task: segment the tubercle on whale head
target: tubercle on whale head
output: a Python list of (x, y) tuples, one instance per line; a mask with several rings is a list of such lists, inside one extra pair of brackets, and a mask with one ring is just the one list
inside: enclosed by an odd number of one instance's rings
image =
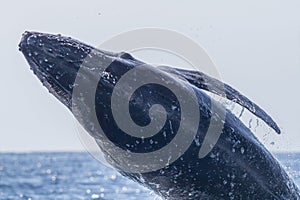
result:
[[(62, 36), (59, 34), (55, 35), (36, 32), (30, 32), (26, 31), (22, 36), (21, 42), (19, 44), (19, 49), (24, 55), (31, 69), (34, 73), (48, 90), (65, 105), (71, 110), (72, 104), (72, 92), (74, 87), (76, 86), (75, 81), (78, 71), (87, 57), (95, 55), (99, 58), (121, 59), (130, 57), (133, 59), (129, 54), (123, 52), (119, 53), (113, 53), (96, 49), (88, 45), (71, 38)], [(87, 81), (91, 80), (98, 79), (92, 71), (94, 62), (89, 65), (83, 65), (87, 68), (83, 70)], [(102, 77), (105, 78), (105, 72)]]

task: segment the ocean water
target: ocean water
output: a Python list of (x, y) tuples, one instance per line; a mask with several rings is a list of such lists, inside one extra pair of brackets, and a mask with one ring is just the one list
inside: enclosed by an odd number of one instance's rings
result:
[[(63, 199), (86, 199), (125, 200), (132, 200), (137, 199), (150, 200), (159, 199), (153, 193), (134, 182), (123, 177), (114, 170), (104, 166), (93, 158), (90, 154), (86, 153), (24, 153), (20, 154), (12, 153), (0, 153), (0, 200), (7, 200), (23, 199), (30, 200), (43, 199), (41, 200), (54, 199), (60, 200)], [(292, 154), (277, 154), (275, 155), (281, 162), (297, 184), (300, 185), (300, 153), (294, 153)]]
[(54, 199), (58, 200), (67, 199), (73, 200), (80, 199), (97, 199), (114, 200), (118, 199), (122, 200), (149, 199), (153, 200), (157, 197), (149, 191), (136, 183), (119, 175), (115, 170), (104, 166), (93, 158), (90, 154), (86, 153), (32, 153), (20, 154), (2, 153), (0, 156), (0, 200), (14, 200), (18, 199), (35, 200), (43, 200)]

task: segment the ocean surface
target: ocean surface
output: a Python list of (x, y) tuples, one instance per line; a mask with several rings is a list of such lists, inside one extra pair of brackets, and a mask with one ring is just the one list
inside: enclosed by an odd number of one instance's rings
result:
[[(80, 199), (94, 199), (117, 200), (153, 200), (160, 199), (148, 190), (140, 186), (136, 183), (121, 176), (114, 170), (108, 167), (104, 166), (93, 158), (90, 154), (86, 153), (4, 153), (0, 153), (0, 200), (9, 200), (24, 199), (28, 200), (67, 199), (73, 200)], [(300, 153), (294, 153), (292, 154), (276, 154), (275, 156), (279, 159), (296, 183), (300, 186)]]

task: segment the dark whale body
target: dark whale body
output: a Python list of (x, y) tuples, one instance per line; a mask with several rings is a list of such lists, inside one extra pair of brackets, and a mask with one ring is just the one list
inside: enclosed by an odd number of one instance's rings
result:
[[(299, 190), (278, 162), (257, 139), (249, 129), (236, 117), (230, 111), (226, 111), (225, 123), (220, 138), (209, 154), (203, 158), (198, 158), (198, 153), (207, 131), (209, 123), (213, 120), (218, 120), (211, 111), (212, 99), (202, 90), (208, 90), (208, 84), (212, 84), (218, 87), (219, 82), (201, 73), (167, 67), (159, 67), (162, 72), (181, 76), (189, 82), (196, 94), (199, 103), (200, 119), (198, 131), (191, 145), (179, 159), (164, 168), (152, 172), (140, 173), (129, 173), (118, 168), (118, 159), (113, 158), (116, 167), (120, 173), (148, 187), (164, 198), (172, 200), (205, 199), (300, 199)], [(179, 125), (180, 109), (172, 109), (180, 106), (172, 92), (167, 88), (154, 84), (148, 84), (138, 89), (133, 95), (129, 103), (130, 114), (135, 123), (142, 126), (150, 122), (148, 114), (151, 106), (158, 103), (163, 106), (168, 114), (166, 123), (162, 130), (168, 134), (162, 136), (161, 132), (149, 138), (142, 140), (126, 134), (120, 130), (114, 122), (111, 110), (111, 97), (115, 84), (124, 74), (142, 63), (126, 53), (113, 53), (99, 50), (70, 38), (54, 35), (31, 32), (25, 32), (19, 46), (32, 69), (37, 76), (53, 95), (69, 108), (89, 133), (96, 139), (102, 139), (89, 123), (89, 114), (88, 110), (89, 102), (78, 102), (78, 109), (72, 111), (72, 93), (78, 70), (86, 57), (113, 58), (114, 60), (102, 74), (94, 74), (92, 68), (87, 68), (85, 74), (87, 83), (100, 77), (95, 96), (95, 107), (98, 119), (107, 137), (119, 147), (131, 152), (142, 153), (159, 149), (165, 144), (170, 142), (174, 137)], [(225, 83), (224, 88), (226, 94), (225, 98), (232, 100), (248, 109), (248, 110), (262, 119), (277, 132), (281, 132), (275, 122), (260, 108)], [(100, 148), (105, 152), (105, 148), (99, 143)], [(118, 155), (108, 155), (114, 157)]]

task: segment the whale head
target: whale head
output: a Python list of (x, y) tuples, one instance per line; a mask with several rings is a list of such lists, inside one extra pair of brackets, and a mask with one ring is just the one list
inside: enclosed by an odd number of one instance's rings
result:
[(19, 49), (24, 55), (30, 67), (30, 68), (43, 84), (54, 96), (70, 109), (71, 107), (71, 98), (73, 86), (79, 67), (83, 60), (91, 50), (88, 46), (85, 46), (75, 40), (57, 35), (44, 34), (35, 32), (25, 32), (22, 37), (21, 41), (19, 45)]
[[(72, 104), (72, 94), (73, 90), (76, 85), (75, 81), (78, 74), (78, 71), (82, 66), (81, 73), (87, 86), (92, 84), (88, 83), (93, 80), (97, 80), (101, 78), (106, 87), (111, 87), (112, 80), (107, 76), (104, 70), (100, 71), (97, 73), (93, 72), (96, 63), (92, 63), (90, 57), (97, 58), (93, 61), (98, 63), (105, 61), (104, 60), (112, 62), (126, 57), (127, 61), (131, 56), (125, 53), (114, 53), (99, 50), (69, 37), (64, 37), (59, 34), (55, 35), (36, 32), (25, 32), (22, 36), (21, 42), (19, 44), (19, 49), (24, 55), (31, 69), (38, 78), (49, 91), (51, 93), (61, 102), (71, 110)], [(119, 68), (128, 66), (118, 65)]]
[[(19, 45), (19, 49), (24, 55), (31, 69), (41, 82), (49, 91), (52, 94), (71, 111), (80, 123), (87, 129), (89, 133), (95, 137), (99, 137), (93, 125), (108, 119), (105, 112), (110, 113), (111, 98), (115, 85), (124, 74), (134, 68), (141, 65), (140, 76), (143, 80), (149, 78), (149, 73), (156, 77), (158, 81), (162, 79), (161, 73), (165, 76), (167, 74), (155, 68), (137, 60), (127, 53), (114, 53), (97, 49), (69, 37), (35, 32), (25, 32)], [(162, 99), (169, 116), (176, 112), (173, 108), (179, 106), (175, 96), (170, 94), (167, 88), (159, 88), (155, 85), (149, 84), (133, 94), (130, 103), (132, 114), (128, 117), (132, 117), (134, 122), (141, 126), (146, 126), (150, 124), (151, 120), (150, 115), (152, 105), (159, 103)], [(123, 89), (118, 96), (119, 102), (124, 102), (129, 101)], [(121, 84), (125, 90), (133, 87), (126, 81)], [(109, 132), (115, 132), (116, 127), (111, 126)], [(93, 118), (92, 113), (96, 110), (97, 114), (97, 118)], [(158, 89), (154, 98), (150, 93)], [(179, 82), (171, 77), (167, 77), (175, 83)], [(164, 123), (166, 116), (161, 116)], [(121, 136), (115, 140), (122, 140)], [(129, 82), (135, 80), (132, 77)], [(131, 82), (134, 86), (136, 82)], [(178, 114), (174, 117), (179, 118)], [(119, 106), (123, 103), (117, 103)], [(168, 102), (175, 102), (171, 104)]]

